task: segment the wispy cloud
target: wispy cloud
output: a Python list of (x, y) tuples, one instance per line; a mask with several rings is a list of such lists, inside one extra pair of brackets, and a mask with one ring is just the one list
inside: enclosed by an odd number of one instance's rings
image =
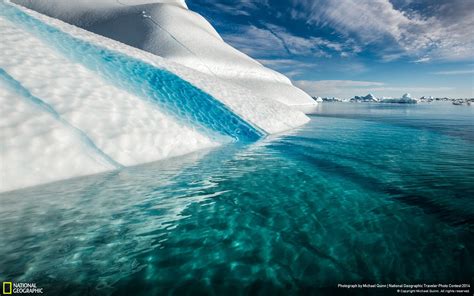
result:
[(357, 95), (357, 89), (361, 88), (376, 87), (384, 86), (386, 84), (381, 82), (367, 81), (341, 80), (320, 80), (316, 81), (308, 80), (300, 80), (294, 82), (296, 86), (301, 88), (310, 94), (314, 95), (325, 96), (336, 96), (342, 94), (349, 89), (353, 90)]
[(262, 7), (266, 7), (269, 5), (268, 0), (242, 0), (232, 3), (222, 3), (216, 2), (212, 3), (212, 8), (220, 12), (225, 13), (230, 15), (243, 16), (250, 16), (251, 12)]
[(377, 86), (381, 86), (386, 84), (382, 82), (366, 81), (344, 80), (320, 80), (316, 81), (306, 80), (297, 81), (297, 82), (300, 86), (309, 85), (316, 87), (358, 87)]
[(228, 32), (223, 36), (225, 40), (234, 46), (254, 57), (269, 56), (282, 56), (331, 57), (331, 53), (335, 53), (338, 55), (348, 56), (355, 52), (359, 52), (361, 49), (355, 45), (353, 39), (348, 39), (343, 43), (332, 41), (319, 37), (311, 37), (313, 36), (302, 37), (291, 33), (283, 27), (271, 24), (261, 24), (259, 27), (252, 25), (241, 26), (237, 31), (232, 32)]
[[(308, 37), (303, 37), (297, 36), (288, 32), (285, 28), (276, 25), (266, 24), (265, 29), (281, 42), (282, 46), (284, 47), (288, 54), (293, 55), (313, 55), (321, 57), (322, 56), (327, 56), (327, 54), (320, 48), (324, 43), (326, 41), (320, 38)], [(337, 44), (333, 46), (340, 46)]]
[(266, 66), (282, 73), (290, 77), (290, 78), (299, 80), (309, 73), (318, 73), (322, 75), (328, 71), (341, 74), (351, 73), (352, 75), (364, 73), (368, 71), (368, 67), (364, 63), (349, 61), (344, 61), (336, 66), (332, 65), (327, 65), (324, 60), (313, 59), (307, 60), (299, 60), (288, 58), (283, 58), (281, 59), (277, 58), (275, 59), (258, 59), (259, 62)]
[(350, 98), (356, 95), (364, 95), (369, 93), (373, 93), (379, 96), (400, 96), (404, 93), (408, 92), (417, 94), (419, 96), (430, 94), (435, 95), (453, 90), (453, 87), (438, 86), (440, 87), (424, 87), (402, 86), (392, 86), (382, 82), (372, 81), (337, 80), (320, 80), (316, 81), (306, 80), (300, 80), (293, 83), (310, 94), (315, 96), (330, 97), (335, 96), (345, 98)]
[[(281, 40), (281, 46), (286, 47), (288, 51), (296, 54), (325, 53), (339, 52), (339, 56), (349, 56), (349, 53), (368, 52), (378, 55), (381, 61), (388, 62), (403, 58), (407, 58), (419, 63), (429, 63), (439, 60), (463, 60), (474, 58), (474, 1), (470, 0), (350, 0), (278, 0), (279, 5), (275, 5), (277, 0), (238, 0), (215, 1), (195, 0), (217, 13), (247, 17), (246, 21), (253, 21), (263, 15), (262, 26), (258, 25), (258, 28), (274, 33), (274, 37)], [(298, 36), (278, 27), (276, 23), (280, 24), (291, 21), (301, 27), (305, 27), (306, 36)], [(276, 8), (282, 5), (286, 7), (285, 11)], [(354, 42), (344, 42), (350, 39)], [(246, 50), (252, 48), (247, 45)], [(328, 41), (327, 34), (331, 35)], [(321, 38), (323, 30), (325, 35)]]
[[(426, 8), (423, 12), (411, 9), (410, 3), (406, 2), (397, 9), (389, 0), (341, 0), (337, 1), (319, 0), (292, 0), (291, 16), (295, 19), (306, 20), (308, 24), (318, 27), (329, 27), (346, 36), (352, 36), (363, 43), (378, 47), (384, 60), (394, 60), (405, 55), (417, 57), (421, 60), (426, 62), (428, 57), (432, 59), (466, 59), (474, 56), (473, 48), (474, 42), (474, 16), (474, 2), (463, 0), (441, 0), (435, 1), (421, 0)], [(386, 54), (386, 50), (393, 52), (395, 46), (400, 53)]]
[(459, 75), (474, 74), (474, 69), (470, 69), (468, 70), (457, 70), (443, 71), (433, 72), (433, 74), (440, 75)]
[(427, 56), (423, 56), (425, 57), (421, 57), (413, 61), (413, 63), (426, 63), (431, 61), (431, 58)]
[(406, 87), (396, 86), (392, 87), (386, 86), (388, 87), (380, 87), (372, 88), (372, 91), (377, 92), (381, 92), (396, 91), (400, 93), (411, 92), (434, 92), (445, 91), (449, 91), (455, 89), (452, 87), (448, 87), (444, 86), (440, 87), (409, 87), (411, 86)]
[(238, 31), (223, 34), (224, 40), (233, 46), (253, 57), (270, 56), (286, 56), (287, 52), (281, 40), (269, 31), (264, 29), (259, 28), (253, 25), (239, 27)]
[(292, 59), (257, 59), (260, 63), (268, 67), (283, 73), (293, 79), (305, 74), (307, 72), (316, 71), (318, 67), (318, 62), (308, 62), (300, 61)]

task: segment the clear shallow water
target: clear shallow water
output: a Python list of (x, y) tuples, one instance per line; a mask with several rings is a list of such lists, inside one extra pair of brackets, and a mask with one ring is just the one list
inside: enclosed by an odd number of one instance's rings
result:
[(333, 293), (336, 283), (368, 282), (381, 283), (472, 282), (474, 272), (474, 144), (470, 139), (474, 108), (445, 105), (390, 106), (389, 110), (366, 104), (322, 104), (320, 114), (312, 117), (311, 123), (296, 131), (248, 145), (234, 144), (180, 158), (13, 192), (0, 195), (0, 280), (36, 282), (51, 294), (98, 295), (202, 294), (227, 295), (246, 293), (276, 294), (299, 293)]

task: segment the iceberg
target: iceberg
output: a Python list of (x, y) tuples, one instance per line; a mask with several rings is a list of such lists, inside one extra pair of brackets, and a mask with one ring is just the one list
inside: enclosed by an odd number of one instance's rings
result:
[(247, 89), (259, 98), (273, 99), (309, 113), (316, 104), (310, 96), (300, 89), (292, 85), (291, 81), (285, 76), (264, 66), (255, 60), (226, 43), (208, 21), (200, 15), (188, 9), (183, 0), (101, 0), (100, 2), (87, 0), (66, 1), (62, 0), (14, 0), (14, 2), (65, 22), (145, 51)]
[(364, 96), (356, 96), (350, 99), (350, 102), (378, 102), (379, 100), (373, 94), (369, 93), (368, 95)]
[(392, 103), (409, 104), (417, 104), (417, 100), (411, 97), (412, 96), (408, 93), (406, 93), (400, 98), (383, 98), (379, 101), (382, 103)]
[(318, 96), (319, 97), (315, 97), (313, 98), (316, 102), (321, 103), (323, 102), (323, 99), (322, 98)]
[[(0, 2), (0, 28), (2, 35), (0, 66), (0, 99), (2, 106), (0, 120), (0, 192), (80, 176), (87, 175), (185, 154), (201, 149), (217, 146), (230, 141), (251, 141), (302, 125), (309, 120), (303, 113), (290, 106), (237, 83), (178, 62), (88, 31), (9, 2)], [(159, 1), (161, 6), (188, 11), (183, 1)], [(53, 12), (67, 4), (53, 1), (31, 1), (30, 4), (42, 2)], [(81, 11), (81, 6), (91, 1), (67, 3)], [(95, 6), (115, 11), (105, 1)]]

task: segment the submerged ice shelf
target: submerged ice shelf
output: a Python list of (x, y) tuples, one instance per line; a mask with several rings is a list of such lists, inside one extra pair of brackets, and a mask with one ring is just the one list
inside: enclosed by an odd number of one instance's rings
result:
[(93, 70), (114, 84), (157, 104), (165, 111), (179, 120), (184, 120), (192, 126), (197, 126), (206, 133), (216, 132), (222, 135), (229, 136), (237, 140), (256, 140), (264, 136), (264, 132), (243, 120), (220, 102), (181, 78), (170, 72), (153, 66), (144, 62), (90, 43), (67, 34), (32, 17), (13, 6), (0, 3), (2, 10), (1, 15), (24, 29), (29, 31), (55, 46), (61, 53)]

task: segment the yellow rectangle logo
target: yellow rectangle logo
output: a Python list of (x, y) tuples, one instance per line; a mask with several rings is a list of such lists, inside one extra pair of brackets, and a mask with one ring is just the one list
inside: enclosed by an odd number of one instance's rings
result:
[(12, 282), (3, 282), (2, 289), (3, 287), (3, 293), (4, 295), (8, 295), (12, 294)]

